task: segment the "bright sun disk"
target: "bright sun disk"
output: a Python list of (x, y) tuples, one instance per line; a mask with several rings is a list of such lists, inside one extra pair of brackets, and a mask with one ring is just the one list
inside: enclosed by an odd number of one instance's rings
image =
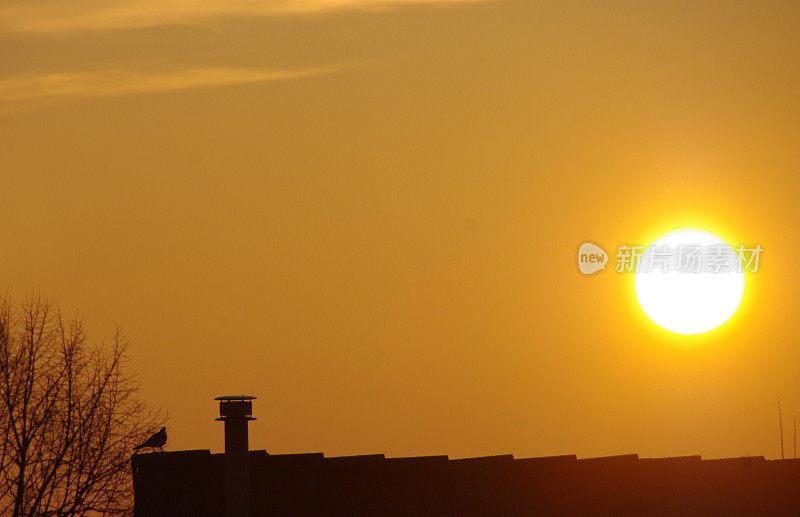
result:
[[(730, 245), (714, 234), (698, 229), (679, 229), (661, 236), (648, 247), (640, 260), (640, 267), (635, 276), (635, 289), (636, 297), (644, 313), (660, 327), (679, 334), (692, 335), (710, 331), (725, 323), (736, 313), (743, 298), (745, 283), (744, 273), (739, 269), (717, 272), (702, 270), (698, 272), (685, 272), (673, 267), (662, 269), (663, 259), (659, 261), (653, 253), (658, 254), (658, 250), (676, 250), (681, 246), (700, 246), (707, 250), (715, 247), (736, 264), (736, 254)], [(674, 266), (677, 254), (673, 254), (670, 266)]]

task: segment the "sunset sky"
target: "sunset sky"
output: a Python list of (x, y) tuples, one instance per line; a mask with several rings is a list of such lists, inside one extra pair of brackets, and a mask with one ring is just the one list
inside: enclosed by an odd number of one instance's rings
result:
[[(792, 413), (800, 413), (800, 294), (800, 2), (777, 2), (305, 0), (79, 0), (74, 2), (1, 0), (0, 10), (0, 217), (4, 222), (0, 285), (18, 301), (37, 289), (86, 319), (92, 338), (110, 336), (115, 321), (124, 326), (132, 343), (132, 366), (142, 378), (142, 398), (169, 411), (169, 449), (224, 448), (215, 395), (256, 394), (249, 446), (271, 452), (380, 453), (391, 455), (448, 454), (453, 457), (511, 453), (518, 457), (575, 453), (582, 457), (637, 452), (642, 456), (701, 454), (706, 457), (780, 454), (776, 398), (781, 396), (787, 452), (792, 450)], [(611, 271), (583, 277), (576, 268), (577, 247), (590, 240), (613, 252), (619, 244), (646, 244), (663, 232), (680, 227), (704, 227), (732, 243), (763, 246), (760, 271), (748, 275), (744, 306), (717, 331), (694, 337), (669, 334), (646, 319), (635, 301), (632, 276)]]

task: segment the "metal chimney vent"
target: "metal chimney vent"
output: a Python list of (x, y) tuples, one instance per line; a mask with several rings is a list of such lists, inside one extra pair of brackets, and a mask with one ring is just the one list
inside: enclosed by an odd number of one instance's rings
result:
[(249, 486), (248, 449), (248, 422), (255, 419), (252, 415), (252, 401), (257, 397), (245, 395), (221, 396), (214, 399), (220, 401), (220, 417), (215, 420), (224, 422), (225, 444), (225, 517), (249, 517)]

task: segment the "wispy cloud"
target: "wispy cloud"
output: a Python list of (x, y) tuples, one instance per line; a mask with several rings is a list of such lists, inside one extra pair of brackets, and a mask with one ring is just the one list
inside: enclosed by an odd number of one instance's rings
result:
[(26, 0), (0, 6), (0, 30), (29, 33), (56, 33), (140, 28), (158, 26), (200, 24), (213, 18), (230, 16), (245, 17), (296, 14), (307, 14), (347, 8), (379, 9), (406, 4), (451, 4), (480, 2), (494, 0), (214, 0), (84, 0), (68, 1)]
[(166, 71), (153, 72), (118, 70), (77, 73), (58, 73), (0, 79), (0, 105), (10, 109), (14, 107), (35, 105), (39, 103), (63, 100), (109, 97), (230, 85), (290, 80), (322, 75), (353, 68), (359, 65), (293, 70), (248, 69), (232, 68), (194, 68)]

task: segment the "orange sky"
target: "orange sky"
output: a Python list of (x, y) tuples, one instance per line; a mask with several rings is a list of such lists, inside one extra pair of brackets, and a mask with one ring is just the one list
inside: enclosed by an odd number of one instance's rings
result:
[[(734, 456), (779, 454), (776, 396), (782, 397), (789, 451), (792, 413), (800, 411), (800, 324), (795, 316), (800, 222), (800, 101), (800, 6), (795, 2), (593, 2), (341, 0), (224, 1), (156, 0), (52, 2), (36, 1), (0, 5), (0, 217), (4, 222), (0, 283), (18, 299), (36, 287), (86, 318), (95, 338), (108, 335), (115, 320), (127, 328), (146, 400), (168, 409), (171, 448), (223, 448), (214, 395), (237, 393), (257, 394), (250, 447), (282, 452), (484, 455), (616, 454)], [(760, 272), (749, 276), (744, 308), (722, 329), (695, 339), (668, 334), (647, 321), (635, 304), (631, 277), (609, 271), (585, 278), (575, 270), (578, 244), (589, 239), (611, 250), (621, 243), (639, 243), (680, 225), (706, 227), (733, 242), (764, 246)]]

